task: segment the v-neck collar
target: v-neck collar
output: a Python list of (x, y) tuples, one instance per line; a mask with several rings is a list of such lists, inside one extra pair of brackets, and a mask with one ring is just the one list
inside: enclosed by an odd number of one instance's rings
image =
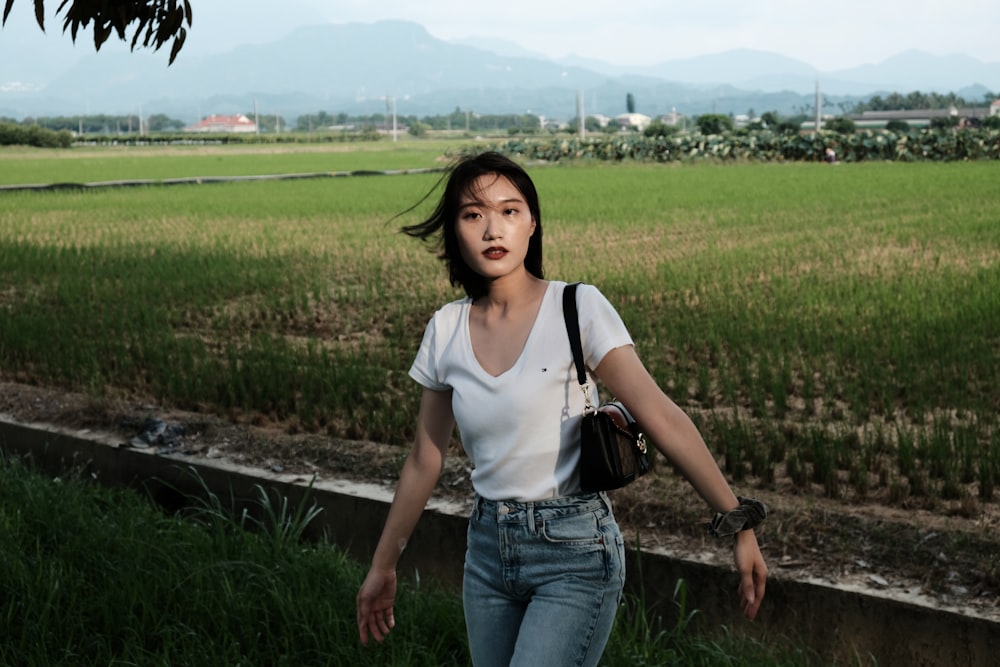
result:
[(506, 369), (500, 373), (495, 375), (486, 370), (482, 365), (475, 351), (472, 341), (470, 321), (472, 305), (472, 299), (469, 299), (466, 305), (466, 311), (462, 319), (468, 350), (473, 360), (475, 368), (479, 374), (493, 381), (499, 381), (511, 374), (522, 365), (527, 351), (536, 335), (543, 312), (550, 300), (553, 289), (554, 283), (549, 281), (546, 288), (523, 346), (514, 362)]

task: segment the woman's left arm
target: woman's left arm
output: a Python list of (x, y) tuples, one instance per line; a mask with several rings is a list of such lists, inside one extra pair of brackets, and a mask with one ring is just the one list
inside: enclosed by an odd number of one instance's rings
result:
[[(624, 404), (656, 447), (687, 480), (715, 512), (727, 512), (738, 507), (739, 503), (703, 438), (689, 417), (657, 385), (639, 358), (633, 346), (627, 345), (608, 352), (594, 371), (615, 398)], [(751, 529), (737, 533), (734, 549), (735, 564), (741, 578), (739, 593), (741, 608), (748, 618), (754, 618), (762, 601), (768, 572), (755, 535)]]

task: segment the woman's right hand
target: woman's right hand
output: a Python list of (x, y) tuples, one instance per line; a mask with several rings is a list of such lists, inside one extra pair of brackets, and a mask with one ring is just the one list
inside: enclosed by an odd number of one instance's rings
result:
[(436, 391), (424, 388), (422, 395), (414, 445), (402, 468), (392, 503), (368, 573), (356, 597), (358, 631), (361, 643), (367, 644), (370, 637), (381, 643), (395, 625), (393, 608), (397, 587), (396, 566), (410, 536), (440, 476), (450, 438), (455, 422), (451, 405), (452, 391)]
[(366, 646), (370, 637), (381, 643), (395, 625), (393, 607), (397, 584), (396, 570), (385, 571), (372, 568), (366, 577), (358, 593), (356, 600), (358, 629), (361, 643)]

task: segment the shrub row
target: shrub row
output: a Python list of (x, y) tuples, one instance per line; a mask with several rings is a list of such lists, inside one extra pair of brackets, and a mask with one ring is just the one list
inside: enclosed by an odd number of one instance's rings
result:
[(55, 131), (33, 125), (23, 126), (11, 123), (0, 123), (0, 146), (20, 145), (44, 148), (69, 148), (72, 144), (73, 138), (71, 133), (65, 130)]
[(849, 135), (826, 131), (808, 134), (795, 133), (785, 134), (770, 131), (742, 132), (708, 135), (697, 133), (670, 136), (648, 137), (637, 135), (616, 135), (581, 138), (511, 139), (492, 146), (496, 150), (528, 159), (554, 161), (569, 159), (616, 161), (631, 160), (661, 162), (686, 162), (699, 160), (776, 162), (789, 161), (825, 161), (828, 147), (833, 150), (837, 160), (851, 162), (874, 161), (948, 161), (1000, 159), (1000, 131), (975, 129), (957, 131), (921, 129), (904, 132), (888, 132), (865, 130)]

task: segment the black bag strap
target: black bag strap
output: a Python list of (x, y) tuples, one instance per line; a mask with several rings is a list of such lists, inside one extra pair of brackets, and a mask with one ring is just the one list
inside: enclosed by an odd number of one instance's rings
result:
[(576, 298), (576, 291), (580, 283), (566, 284), (563, 294), (563, 314), (576, 369), (579, 384), (583, 386), (587, 384), (587, 380), (583, 356)]

